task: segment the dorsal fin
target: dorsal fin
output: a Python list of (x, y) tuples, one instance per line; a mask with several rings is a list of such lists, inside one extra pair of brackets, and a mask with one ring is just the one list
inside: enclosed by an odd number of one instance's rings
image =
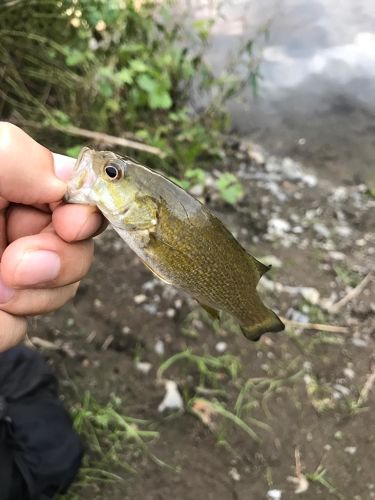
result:
[(272, 268), (272, 265), (266, 265), (259, 261), (255, 258), (250, 255), (251, 258), (254, 259), (254, 263), (259, 273), (260, 277)]

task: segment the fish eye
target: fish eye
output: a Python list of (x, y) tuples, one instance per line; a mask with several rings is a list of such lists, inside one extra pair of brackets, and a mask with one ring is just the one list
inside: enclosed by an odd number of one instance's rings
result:
[(107, 177), (112, 181), (118, 180), (122, 178), (124, 173), (124, 169), (119, 165), (114, 163), (110, 163), (105, 166), (104, 171)]

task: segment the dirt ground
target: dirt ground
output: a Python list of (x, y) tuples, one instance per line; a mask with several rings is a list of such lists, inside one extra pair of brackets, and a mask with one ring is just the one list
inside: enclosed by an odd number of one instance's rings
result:
[[(121, 477), (112, 481), (92, 478), (86, 467), (66, 498), (170, 500), (334, 499), (367, 500), (375, 497), (375, 424), (374, 420), (375, 346), (375, 307), (374, 280), (368, 279), (360, 293), (333, 314), (332, 305), (345, 296), (374, 270), (375, 242), (375, 202), (364, 186), (351, 181), (339, 187), (333, 180), (317, 178), (316, 173), (288, 160), (269, 157), (245, 142), (231, 141), (224, 164), (215, 168), (234, 172), (245, 186), (246, 194), (235, 208), (224, 204), (208, 184), (202, 196), (253, 255), (273, 264), (273, 269), (261, 280), (260, 291), (266, 302), (282, 316), (300, 323), (320, 323), (345, 327), (335, 332), (289, 325), (286, 332), (266, 335), (257, 343), (248, 342), (228, 319), (221, 328), (213, 323), (197, 305), (177, 290), (156, 280), (138, 259), (111, 230), (97, 239), (95, 260), (89, 276), (84, 280), (74, 302), (55, 314), (33, 320), (30, 338), (38, 345), (37, 337), (51, 342), (42, 349), (59, 375), (62, 393), (67, 405), (74, 413), (82, 407), (85, 392), (104, 407), (115, 399), (118, 414), (147, 420), (139, 427), (158, 432), (143, 451), (129, 440), (120, 447), (114, 461), (105, 463), (86, 433), (88, 464)], [(184, 410), (159, 413), (158, 407), (164, 396), (166, 379), (175, 381), (184, 400)], [(186, 349), (200, 357), (201, 365), (187, 357), (174, 363), (161, 374), (156, 373), (163, 362)], [(104, 454), (114, 448), (114, 443), (109, 438), (100, 443)], [(197, 403), (196, 398), (206, 412), (201, 418), (191, 410)], [(215, 368), (208, 363), (209, 355), (220, 361)], [(121, 466), (126, 463), (133, 468), (132, 472)]]

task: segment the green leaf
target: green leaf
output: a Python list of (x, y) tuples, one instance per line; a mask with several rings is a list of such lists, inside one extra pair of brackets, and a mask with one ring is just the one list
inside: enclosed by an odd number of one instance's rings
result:
[(109, 98), (113, 96), (113, 90), (112, 86), (109, 82), (105, 81), (103, 81), (99, 83), (98, 88), (100, 94), (104, 97)]
[(144, 62), (142, 60), (138, 59), (135, 59), (131, 61), (130, 66), (131, 70), (132, 70), (135, 72), (143, 73), (147, 71), (148, 69), (148, 68)]
[(169, 109), (172, 105), (172, 100), (169, 93), (165, 91), (159, 89), (154, 93), (150, 93), (149, 96), (149, 102), (151, 109)]
[(80, 64), (86, 61), (87, 59), (87, 53), (83, 52), (73, 49), (67, 56), (65, 60), (67, 65), (70, 66), (75, 66)]
[(125, 84), (129, 84), (133, 82), (133, 75), (131, 70), (127, 68), (123, 68), (122, 70), (117, 73), (116, 74), (116, 79), (120, 82)]
[(83, 146), (79, 144), (80, 145), (73, 146), (66, 149), (66, 153), (67, 155), (75, 158), (78, 157), (79, 153), (83, 147)]
[(150, 93), (156, 92), (157, 88), (157, 82), (151, 77), (147, 74), (141, 74), (141, 75), (137, 77), (137, 83), (140, 88), (146, 92), (152, 94)]
[(237, 203), (244, 195), (244, 191), (242, 186), (236, 177), (236, 176), (230, 173), (223, 173), (216, 182), (216, 186), (219, 191), (220, 196), (228, 203), (233, 205)]

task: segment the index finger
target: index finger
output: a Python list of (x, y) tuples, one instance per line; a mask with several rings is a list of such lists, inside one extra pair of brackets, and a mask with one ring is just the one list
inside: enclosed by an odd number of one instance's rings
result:
[(26, 204), (52, 203), (62, 199), (66, 190), (66, 184), (55, 175), (54, 168), (54, 160), (52, 154), (49, 150), (38, 143), (18, 127), (6, 122), (0, 122), (0, 197), (12, 202)]

